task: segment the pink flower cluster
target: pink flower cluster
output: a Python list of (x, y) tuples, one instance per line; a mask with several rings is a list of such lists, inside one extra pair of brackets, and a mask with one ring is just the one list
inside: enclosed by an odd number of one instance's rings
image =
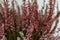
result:
[[(16, 5), (17, 11), (16, 11), (15, 7), (15, 3), (18, 3), (14, 0), (12, 0), (12, 4), (10, 8), (9, 7), (9, 3), (8, 5), (9, 1), (10, 0), (3, 0), (4, 3), (2, 7), (2, 4), (0, 4), (0, 38), (1, 38), (5, 35), (7, 39), (8, 40), (13, 39), (14, 37), (17, 38), (19, 36), (20, 38), (20, 36), (19, 32), (21, 32), (22, 31), (24, 35), (25, 36), (21, 37), (23, 40), (25, 40), (22, 38), (24, 37), (28, 40), (39, 40), (43, 35), (47, 35), (53, 33), (53, 32), (56, 28), (58, 23), (58, 18), (60, 14), (60, 12), (57, 11), (57, 14), (53, 19), (53, 16), (54, 12), (53, 14), (54, 10), (55, 0), (49, 0), (49, 3), (50, 9), (46, 3), (46, 7), (45, 12), (44, 14), (44, 11), (43, 11), (45, 7), (44, 6), (45, 2), (44, 0), (43, 6), (41, 10), (42, 11), (38, 10), (38, 5), (37, 0), (33, 0), (30, 4), (30, 1), (28, 0), (28, 2), (26, 5), (26, 0), (23, 0), (23, 3), (21, 9), (20, 9), (19, 5)], [(54, 22), (55, 21), (56, 21), (56, 25), (54, 27), (50, 32), (50, 28), (51, 29)], [(57, 10), (58, 10), (58, 4), (57, 6)], [(9, 34), (10, 35), (7, 34), (8, 32)], [(14, 40), (18, 40), (16, 39), (14, 39)], [(49, 8), (49, 12), (48, 10)], [(13, 38), (12, 37), (13, 34)], [(3, 6), (4, 6), (4, 7), (3, 8)], [(12, 34), (11, 35), (11, 33), (12, 33)], [(15, 35), (16, 35), (17, 36), (15, 36)]]

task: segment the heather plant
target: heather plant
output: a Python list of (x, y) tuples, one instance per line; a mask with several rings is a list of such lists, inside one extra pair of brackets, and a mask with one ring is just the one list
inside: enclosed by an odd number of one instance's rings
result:
[[(41, 40), (41, 38), (43, 38), (43, 36), (46, 36), (49, 37), (51, 33), (52, 34), (55, 30), (59, 21), (58, 18), (60, 14), (60, 12), (58, 11), (58, 4), (57, 4), (57, 15), (55, 17), (53, 17), (54, 11), (55, 8), (54, 7), (55, 7), (55, 2), (56, 2), (56, 0), (49, 0), (49, 4), (46, 4), (46, 9), (44, 10), (45, 7), (44, 6), (45, 6), (45, 0), (44, 0), (43, 5), (41, 10), (38, 10), (38, 3), (37, 3), (37, 0), (31, 0), (32, 2), (29, 1), (29, 0), (27, 1), (27, 4), (26, 4), (26, 0), (22, 0), (23, 2), (22, 6), (20, 8), (16, 0), (12, 0), (11, 4), (12, 4), (11, 7), (9, 8), (9, 0), (3, 0), (3, 7), (2, 4), (0, 4), (0, 39), (6, 40), (2, 38), (5, 36), (5, 37), (7, 40), (17, 40), (17, 37), (19, 37), (20, 38), (20, 40)], [(54, 28), (51, 31), (52, 26), (55, 21), (55, 25)], [(16, 5), (16, 8), (15, 8), (15, 5)], [(48, 6), (50, 6), (49, 8)], [(48, 9), (50, 9), (48, 10)], [(46, 11), (44, 12), (44, 11)], [(43, 11), (44, 10), (44, 11)], [(42, 39), (43, 40), (43, 39)]]

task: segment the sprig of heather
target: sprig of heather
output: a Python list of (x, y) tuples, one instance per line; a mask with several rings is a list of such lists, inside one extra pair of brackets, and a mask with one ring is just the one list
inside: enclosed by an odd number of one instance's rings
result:
[[(2, 38), (5, 33), (5, 37), (6, 35), (7, 40), (17, 40), (18, 35), (21, 39), (22, 40), (24, 40), (24, 38), (27, 40), (39, 40), (43, 35), (47, 35), (53, 33), (55, 30), (57, 26), (58, 22), (58, 17), (60, 16), (60, 12), (58, 12), (58, 6), (57, 9), (57, 14), (54, 18), (52, 17), (54, 13), (52, 12), (54, 12), (55, 0), (49, 0), (49, 3), (50, 9), (46, 3), (46, 9), (44, 10), (45, 7), (44, 8), (45, 5), (44, 2), (45, 4), (45, 0), (44, 0), (43, 5), (44, 5), (42, 8), (42, 10), (40, 11), (38, 11), (38, 7), (37, 0), (32, 0), (31, 4), (29, 0), (28, 1), (27, 5), (26, 2), (26, 0), (23, 0), (23, 3), (20, 10), (19, 4), (18, 6), (16, 0), (12, 0), (12, 5), (10, 9), (9, 7), (9, 3), (8, 5), (9, 1), (10, 0), (3, 0), (4, 2), (4, 6), (3, 8), (1, 4), (0, 7), (0, 20), (1, 18), (0, 23), (0, 28), (1, 32), (0, 30), (1, 34), (0, 32), (0, 38)], [(52, 26), (55, 21), (56, 21), (56, 24), (52, 30), (51, 31)], [(16, 12), (15, 6), (15, 2), (16, 4), (17, 11)], [(45, 10), (45, 14), (43, 14), (44, 12)], [(22, 33), (23, 37), (21, 35)], [(49, 12), (48, 10), (49, 8)], [(23, 12), (20, 12), (21, 11)], [(12, 36), (13, 36), (13, 37), (12, 38)]]

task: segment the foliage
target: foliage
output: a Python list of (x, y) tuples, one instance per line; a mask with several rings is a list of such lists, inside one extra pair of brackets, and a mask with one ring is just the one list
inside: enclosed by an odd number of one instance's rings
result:
[[(58, 20), (58, 17), (59, 17), (60, 13), (59, 11), (57, 11), (57, 15), (53, 18), (53, 15), (54, 13), (53, 12), (54, 12), (54, 7), (55, 7), (55, 0), (49, 0), (49, 6), (50, 6), (50, 8), (48, 8), (48, 5), (46, 4), (45, 14), (43, 11), (45, 7), (44, 7), (44, 3), (46, 2), (44, 0), (43, 7), (42, 8), (41, 11), (38, 10), (38, 4), (37, 4), (37, 0), (33, 0), (31, 4), (30, 1), (28, 0), (28, 3), (26, 4), (26, 0), (23, 0), (23, 3), (21, 9), (20, 8), (17, 2), (16, 2), (16, 0), (12, 0), (12, 2), (11, 2), (12, 5), (11, 8), (9, 8), (9, 4), (8, 4), (9, 3), (9, 0), (3, 0), (4, 3), (3, 3), (3, 6), (2, 6), (2, 4), (0, 4), (0, 28), (2, 28), (0, 29), (1, 32), (0, 32), (0, 39), (3, 38), (3, 36), (5, 36), (7, 40), (17, 40), (17, 37), (20, 37), (21, 38), (21, 40), (24, 40), (25, 39), (26, 40), (27, 39), (27, 40), (39, 40), (43, 35), (51, 36), (49, 34), (53, 33), (56, 28), (59, 20)], [(51, 31), (52, 26), (54, 22), (56, 21), (56, 24), (54, 27)], [(17, 8), (17, 12), (15, 8), (15, 4), (17, 4), (16, 7)], [(57, 10), (58, 10), (58, 5), (57, 5)], [(48, 9), (50, 10), (48, 11)], [(20, 12), (22, 10), (22, 12)], [(5, 6), (3, 7), (3, 6)], [(1, 35), (3, 35), (1, 36)]]

